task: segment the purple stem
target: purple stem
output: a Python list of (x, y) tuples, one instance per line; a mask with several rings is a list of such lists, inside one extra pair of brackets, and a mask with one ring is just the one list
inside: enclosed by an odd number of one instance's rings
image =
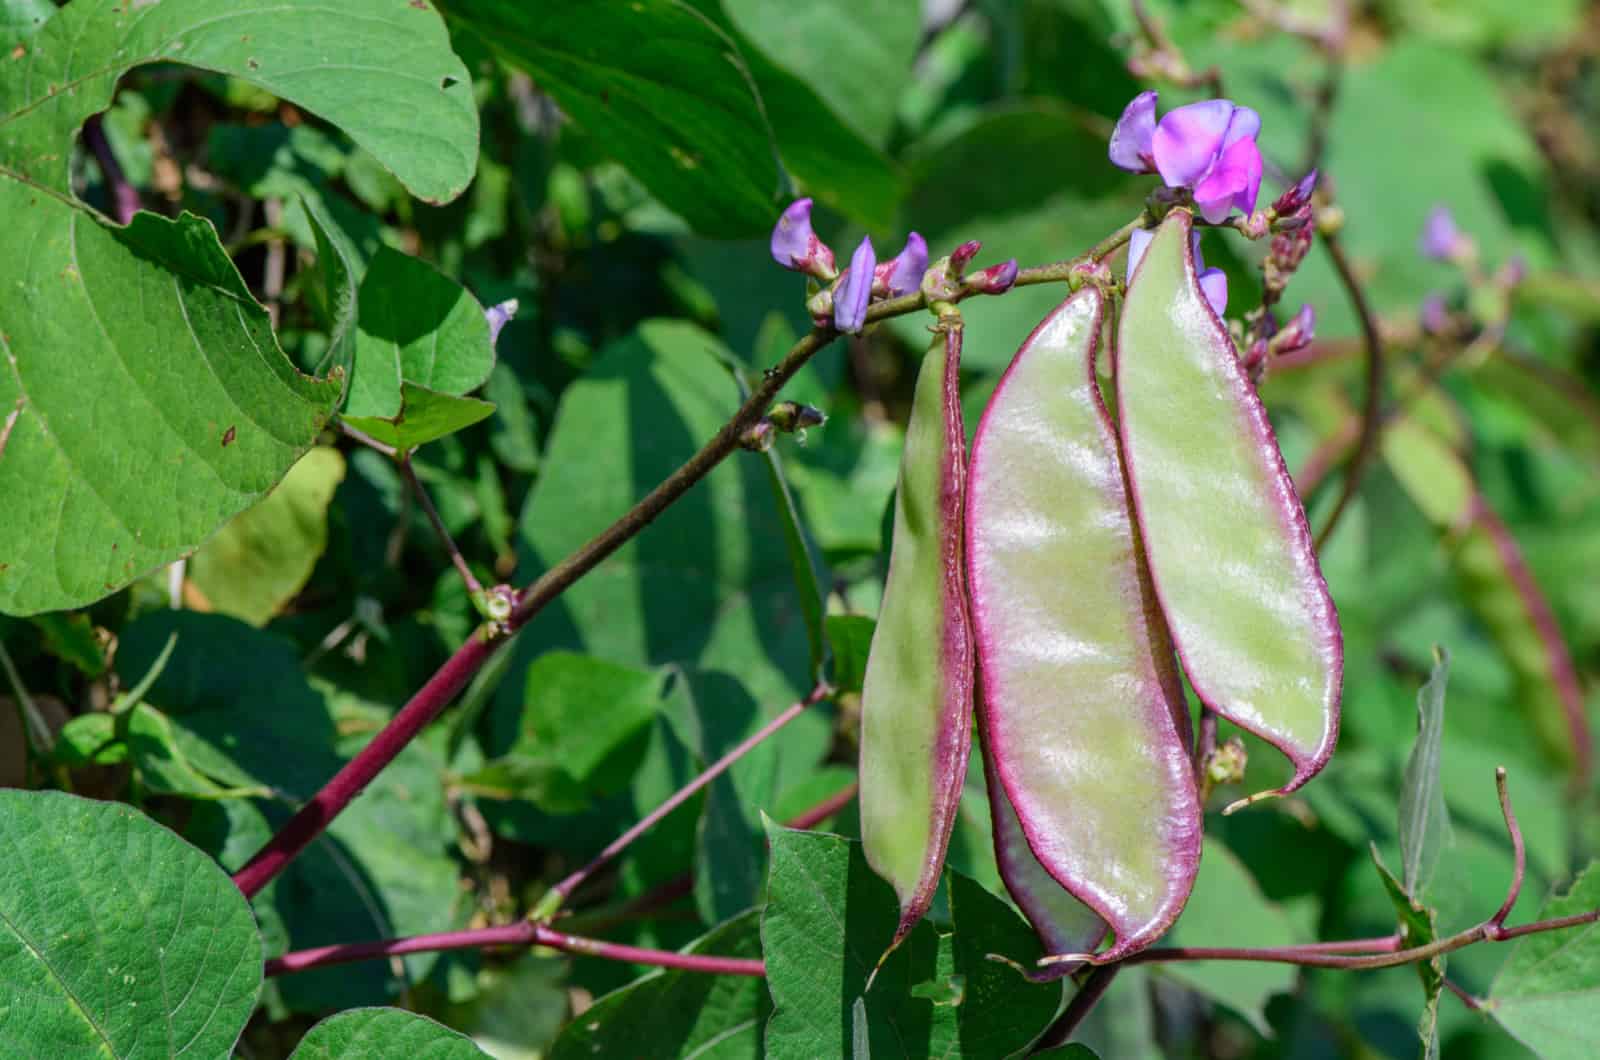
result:
[(1376, 451), (1380, 424), (1383, 372), (1383, 340), (1376, 316), (1371, 308), (1360, 280), (1338, 237), (1331, 233), (1322, 233), (1321, 238), (1359, 321), (1363, 339), (1365, 380), (1360, 425), (1356, 448), (1347, 468), (1340, 492), (1315, 543), (1315, 550), (1320, 553), (1358, 490), (1364, 473)]
[(233, 875), (233, 880), (247, 898), (253, 898), (339, 814), (393, 760), (416, 735), (442, 712), (507, 638), (487, 639), (479, 632), (470, 637), (391, 720), (387, 726), (298, 811), (246, 865)]
[(1065, 1044), (1071, 1039), (1072, 1034), (1102, 998), (1110, 986), (1119, 968), (1119, 963), (1095, 968), (1084, 981), (1065, 1009), (1034, 1046), (1034, 1052)]
[(858, 783), (852, 782), (840, 791), (786, 822), (787, 827), (800, 830), (807, 830), (835, 815), (851, 802), (858, 795)]
[(629, 846), (634, 841), (765, 740), (799, 716), (807, 708), (827, 697), (833, 690), (825, 683), (818, 683), (805, 698), (790, 706), (756, 732), (737, 745), (609, 844), (587, 864), (556, 884), (551, 893), (565, 902), (577, 887)]
[(264, 975), (271, 977), (340, 964), (413, 953), (512, 946), (544, 946), (566, 952), (646, 965), (708, 973), (764, 977), (764, 962), (758, 959), (711, 956), (650, 949), (574, 936), (523, 920), (514, 924), (363, 943), (335, 945), (293, 952), (266, 961)]
[(88, 119), (83, 128), (83, 136), (85, 144), (93, 155), (100, 169), (110, 196), (113, 217), (120, 225), (127, 225), (141, 208), (140, 194), (128, 180), (104, 133), (102, 115), (97, 114)]
[(1446, 976), (1442, 980), (1444, 986), (1467, 1006), (1471, 1011), (1482, 1011), (1484, 1007), (1483, 1001), (1465, 990)]
[(1518, 899), (1524, 881), (1526, 860), (1524, 839), (1512, 807), (1507, 782), (1507, 770), (1503, 767), (1497, 767), (1495, 776), (1498, 797), (1504, 820), (1513, 845), (1514, 863), (1514, 875), (1503, 903), (1488, 923), (1493, 926), (1489, 937), (1493, 938), (1504, 931), (1503, 924)]

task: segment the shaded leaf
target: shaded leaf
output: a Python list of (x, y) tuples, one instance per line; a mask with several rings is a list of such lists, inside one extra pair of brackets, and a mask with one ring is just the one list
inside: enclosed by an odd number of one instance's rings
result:
[(511, 64), (527, 71), (595, 141), (632, 172), (661, 202), (706, 235), (729, 237), (765, 232), (775, 220), (779, 176), (767, 128), (737, 46), (709, 20), (679, 0), (599, 0), (577, 5), (529, 5), (506, 0), (458, 0), (449, 8)]
[(345, 458), (335, 449), (318, 446), (301, 458), (262, 502), (233, 519), (191, 558), (187, 576), (212, 609), (260, 627), (280, 611), (302, 590), (327, 544), (327, 509), (345, 473)]
[(393, 1008), (368, 1008), (345, 1011), (321, 1021), (307, 1032), (291, 1056), (291, 1060), (380, 1060), (400, 1056), (423, 1060), (479, 1060), (488, 1056), (462, 1034), (423, 1016)]
[[(760, 1055), (762, 1027), (771, 1008), (764, 982), (757, 978), (662, 969), (599, 999), (566, 1027), (549, 1052), (551, 1060), (588, 1060), (593, 1057), (684, 1056), (733, 1058)], [(687, 953), (737, 957), (761, 957), (760, 914), (752, 910), (716, 927), (683, 949)]]
[[(1398, 916), (1402, 946), (1408, 948), (1428, 945), (1438, 939), (1437, 913), (1421, 904), (1385, 866), (1374, 844), (1371, 848), (1372, 860)], [(1417, 1026), (1424, 1060), (1436, 1060), (1439, 1056), (1439, 1004), (1445, 972), (1445, 957), (1441, 955), (1414, 964), (1424, 991), (1424, 1007)]]
[(1398, 835), (1402, 853), (1403, 885), (1407, 894), (1421, 895), (1438, 862), (1440, 851), (1450, 840), (1450, 821), (1440, 776), (1446, 687), (1448, 682), (1450, 656), (1443, 648), (1436, 647), (1433, 672), (1417, 695), (1418, 727), (1417, 738), (1406, 764), (1399, 800)]

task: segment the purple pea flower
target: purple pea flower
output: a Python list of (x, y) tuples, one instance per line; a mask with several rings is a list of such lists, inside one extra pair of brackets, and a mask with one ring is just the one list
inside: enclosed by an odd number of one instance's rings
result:
[(807, 274), (823, 282), (831, 282), (837, 274), (833, 251), (817, 237), (811, 225), (812, 198), (798, 199), (784, 210), (773, 230), (770, 245), (772, 257), (782, 267)]
[(1420, 254), (1435, 260), (1448, 261), (1463, 250), (1465, 238), (1459, 230), (1449, 209), (1442, 204), (1434, 207), (1427, 217), (1418, 245)]
[(515, 299), (511, 299), (485, 309), (485, 314), (491, 337), (491, 345), (497, 343), (498, 336), (505, 325), (514, 318), (519, 308), (519, 302)]
[(1155, 121), (1156, 92), (1149, 90), (1133, 98), (1112, 133), (1109, 154), (1112, 163), (1136, 173), (1158, 172), (1168, 187), (1191, 187), (1197, 207), (1208, 222), (1219, 223), (1236, 207), (1248, 215), (1254, 211), (1262, 174), (1262, 160), (1255, 139), (1261, 127), (1258, 113), (1221, 98), (1181, 106)]
[(863, 328), (872, 290), (876, 261), (875, 253), (870, 238), (864, 238), (853, 253), (848, 269), (843, 274), (833, 293), (835, 327), (841, 332), (849, 334), (859, 333)]
[(919, 290), (928, 266), (928, 248), (924, 239), (918, 232), (911, 232), (902, 251), (895, 257), (876, 266), (874, 280), (874, 292), (889, 297), (897, 297)]
[[(1206, 268), (1200, 249), (1200, 232), (1191, 230), (1191, 244), (1197, 275), (1197, 282), (1206, 300), (1218, 317), (1223, 316), (1227, 304), (1228, 292), (1226, 275), (1218, 268)], [(1130, 234), (1126, 278), (1129, 283), (1155, 234), (1151, 229), (1136, 229)]]

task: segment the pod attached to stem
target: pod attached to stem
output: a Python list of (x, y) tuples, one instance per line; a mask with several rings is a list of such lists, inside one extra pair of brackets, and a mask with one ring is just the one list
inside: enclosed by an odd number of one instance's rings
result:
[(1045, 318), (1019, 350), (982, 415), (974, 440), (967, 507), (968, 569), (978, 660), (983, 741), (992, 775), (997, 851), (1006, 880), (1049, 947), (1070, 947), (1053, 964), (1065, 964), (1104, 934), (1054, 895), (1005, 831), (1011, 810), (1031, 856), (1053, 883), (1090, 908), (1117, 936), (1095, 962), (1115, 960), (1155, 942), (1181, 911), (1195, 880), (1201, 848), (1201, 811), (1192, 764), (1190, 724), (1169, 638), (1142, 562), (1114, 432), (1094, 374), (1094, 354), (1103, 314), (1103, 294), (1085, 287)]
[(1186, 210), (1174, 209), (1155, 233), (1129, 284), (1114, 355), (1121, 441), (1136, 518), (1159, 601), (1189, 681), (1205, 706), (1284, 751), (1295, 771), (1283, 788), (1253, 796), (1230, 810), (1269, 794), (1285, 794), (1301, 786), (1326, 764), (1337, 740), (1344, 649), (1337, 615), (1317, 560), (1304, 513), (1263, 407), (1227, 331), (1198, 288), (1191, 239), (1192, 218)]
[(893, 941), (896, 946), (927, 911), (938, 885), (967, 770), (970, 751), (973, 685), (973, 649), (966, 594), (962, 523), (965, 492), (965, 433), (960, 404), (959, 373), (964, 323), (952, 308), (941, 314), (935, 339), (918, 374), (899, 473), (889, 571), (864, 677), (861, 706), (860, 808), (863, 849), (870, 866), (896, 888), (902, 915)]

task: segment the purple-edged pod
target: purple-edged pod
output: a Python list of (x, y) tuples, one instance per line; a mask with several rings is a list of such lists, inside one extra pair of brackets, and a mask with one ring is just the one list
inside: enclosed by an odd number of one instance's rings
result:
[(1033, 857), (1052, 879), (1105, 920), (1117, 938), (1096, 961), (1117, 959), (1154, 942), (1178, 916), (1193, 885), (1201, 851), (1201, 811), (1192, 763), (1189, 719), (1169, 640), (1143, 567), (1112, 426), (1094, 375), (1093, 356), (1103, 312), (1103, 295), (1086, 287), (1049, 314), (1024, 343), (994, 392), (974, 438), (967, 505), (968, 578), (977, 653), (984, 746)]
[(1295, 773), (1276, 795), (1301, 787), (1327, 763), (1338, 737), (1343, 651), (1337, 613), (1317, 561), (1305, 515), (1262, 404), (1228, 333), (1199, 290), (1190, 237), (1192, 218), (1185, 210), (1173, 210), (1159, 228), (1128, 287), (1114, 353), (1119, 428), (1133, 505), (1157, 595), (1189, 682), (1206, 706), (1285, 752)]
[(859, 805), (864, 852), (871, 867), (895, 887), (902, 909), (896, 945), (926, 912), (938, 885), (967, 770), (970, 749), (973, 687), (973, 649), (966, 594), (962, 523), (965, 488), (965, 435), (958, 388), (963, 326), (959, 317), (945, 317), (918, 374), (899, 473), (888, 575), (864, 677), (861, 708)]
[[(1105, 921), (1063, 887), (1035, 857), (985, 744), (982, 739), (985, 778), (991, 813), (993, 844), (998, 870), (1005, 887), (1034, 928), (1047, 954), (1092, 953), (1109, 930)], [(1031, 980), (1052, 981), (1073, 973), (1079, 966), (1071, 962), (1060, 962), (1041, 969), (1021, 969)], [(980, 718), (985, 710), (980, 699), (978, 710)]]

